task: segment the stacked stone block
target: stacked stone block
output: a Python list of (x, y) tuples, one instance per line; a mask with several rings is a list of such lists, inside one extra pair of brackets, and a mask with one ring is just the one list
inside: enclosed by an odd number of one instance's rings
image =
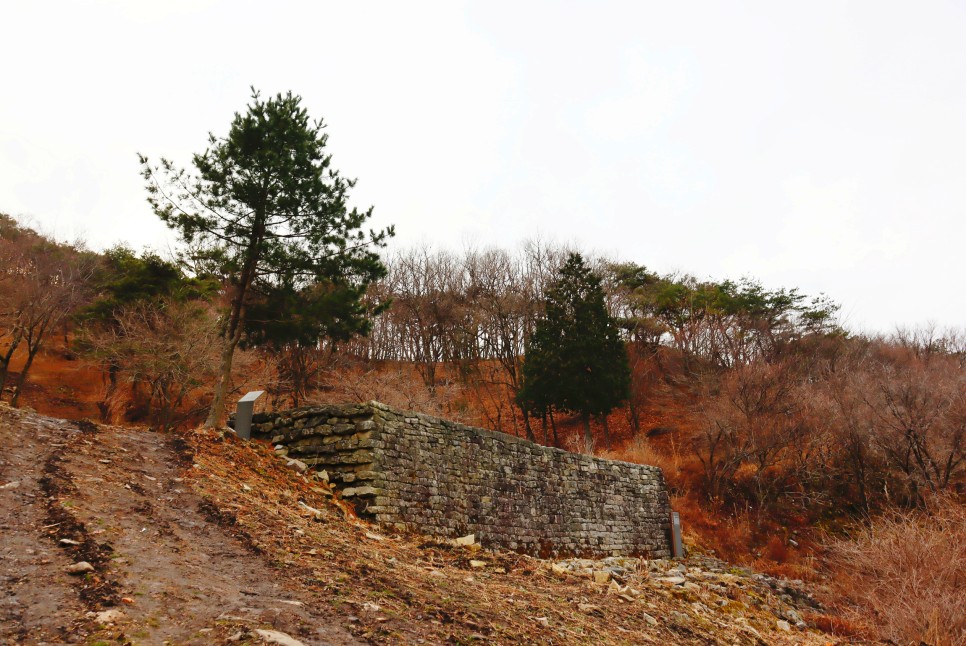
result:
[(284, 412), (255, 415), (252, 427), (253, 436), (287, 446), (290, 456), (326, 473), (344, 498), (352, 500), (361, 515), (394, 529), (451, 537), (474, 533), (483, 544), (541, 556), (643, 555), (655, 558), (669, 558), (669, 499), (662, 472), (656, 467), (600, 459), (542, 446), (510, 435), (467, 426), (420, 414), (399, 411), (375, 402), (340, 406), (311, 406)]

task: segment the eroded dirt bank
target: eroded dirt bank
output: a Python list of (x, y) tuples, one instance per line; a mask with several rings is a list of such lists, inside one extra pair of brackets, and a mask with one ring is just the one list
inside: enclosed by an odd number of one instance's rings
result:
[(308, 644), (349, 644), (358, 643), (334, 618), (328, 604), (306, 589), (286, 584), (269, 562), (223, 514), (196, 494), (184, 482), (183, 471), (192, 467), (190, 452), (180, 439), (139, 429), (119, 428), (102, 429), (90, 423), (75, 423), (2, 408), (0, 418), (0, 532), (3, 538), (0, 548), (0, 642), (12, 644), (85, 643), (98, 639), (149, 644), (207, 644), (246, 640), (258, 629), (276, 630)]
[(51, 418), (0, 407), (0, 595), (0, 644), (100, 644), (594, 644), (826, 644), (836, 639), (814, 629), (822, 612), (798, 583), (776, 581), (700, 556), (680, 562), (629, 559), (555, 562), (422, 536), (392, 534), (359, 520), (319, 477), (293, 469), (266, 443), (240, 441), (230, 432), (189, 433), (183, 437)]

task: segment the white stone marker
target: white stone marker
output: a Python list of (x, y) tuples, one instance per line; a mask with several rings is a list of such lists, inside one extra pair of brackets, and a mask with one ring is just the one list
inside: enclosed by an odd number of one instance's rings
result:
[(242, 397), (237, 404), (235, 419), (235, 431), (239, 438), (248, 440), (251, 436), (251, 429), (254, 405), (255, 401), (264, 394), (264, 391), (251, 391)]
[(671, 518), (672, 550), (672, 557), (677, 558), (684, 558), (684, 553), (682, 541), (682, 533), (679, 513), (671, 511)]

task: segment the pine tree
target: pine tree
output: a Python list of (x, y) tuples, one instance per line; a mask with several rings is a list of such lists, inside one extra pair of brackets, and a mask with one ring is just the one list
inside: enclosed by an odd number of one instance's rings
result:
[[(168, 226), (178, 231), (190, 250), (184, 260), (225, 279), (227, 307), (221, 318), (222, 351), (220, 372), (206, 424), (210, 428), (220, 423), (228, 390), (233, 354), (246, 330), (248, 305), (277, 290), (298, 290), (312, 284), (325, 284), (349, 299), (361, 295), (367, 285), (385, 275), (385, 269), (374, 249), (384, 245), (394, 229), (364, 232), (360, 229), (373, 212), (348, 208), (347, 195), (356, 182), (342, 177), (331, 165), (331, 156), (325, 153), (327, 138), (322, 120), (311, 121), (299, 98), (290, 92), (264, 101), (255, 90), (246, 114), (236, 113), (226, 138), (209, 137), (209, 149), (193, 157), (194, 172), (190, 173), (163, 159), (156, 167), (141, 155), (142, 173), (154, 211)], [(364, 312), (344, 306), (343, 311), (362, 316)]]
[(559, 271), (557, 278), (547, 291), (544, 317), (539, 321), (527, 347), (523, 369), (523, 383), (518, 399), (519, 403), (533, 413), (541, 414), (551, 408), (580, 415), (583, 423), (585, 452), (590, 453), (594, 449), (589, 420), (592, 415), (605, 415), (629, 397), (630, 374), (626, 352), (615, 321), (606, 311), (601, 280), (584, 262), (580, 254), (572, 253)]

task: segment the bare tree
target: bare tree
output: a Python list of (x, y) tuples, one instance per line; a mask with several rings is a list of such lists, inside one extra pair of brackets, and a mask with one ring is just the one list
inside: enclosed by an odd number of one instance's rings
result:
[(797, 481), (789, 477), (805, 467), (810, 453), (812, 429), (800, 393), (800, 377), (789, 364), (769, 364), (757, 362), (725, 373), (719, 380), (708, 384), (705, 396), (704, 422), (694, 439), (694, 450), (703, 467), (710, 498), (715, 502), (723, 502), (728, 493), (740, 498), (742, 483), (748, 483), (747, 493), (759, 508), (767, 507), (780, 495), (790, 493)]
[(66, 318), (73, 311), (85, 300), (94, 262), (93, 256), (73, 246), (57, 243), (28, 229), (11, 226), (4, 228), (4, 235), (0, 240), (0, 274), (2, 278), (0, 282), (0, 336), (7, 344), (0, 356), (0, 398), (6, 388), (10, 375), (10, 364), (17, 350), (23, 350), (25, 356), (24, 363), (13, 385), (11, 403), (17, 406), (36, 356), (50, 336)]
[(88, 339), (94, 356), (110, 357), (116, 364), (120, 378), (134, 389), (132, 397), (136, 406), (142, 398), (143, 416), (161, 428), (169, 429), (188, 414), (184, 409), (192, 392), (210, 382), (217, 373), (218, 359), (217, 326), (213, 325), (216, 315), (212, 308), (203, 301), (181, 301), (166, 299), (159, 302), (138, 302), (125, 306), (115, 314), (117, 325), (95, 329)]

